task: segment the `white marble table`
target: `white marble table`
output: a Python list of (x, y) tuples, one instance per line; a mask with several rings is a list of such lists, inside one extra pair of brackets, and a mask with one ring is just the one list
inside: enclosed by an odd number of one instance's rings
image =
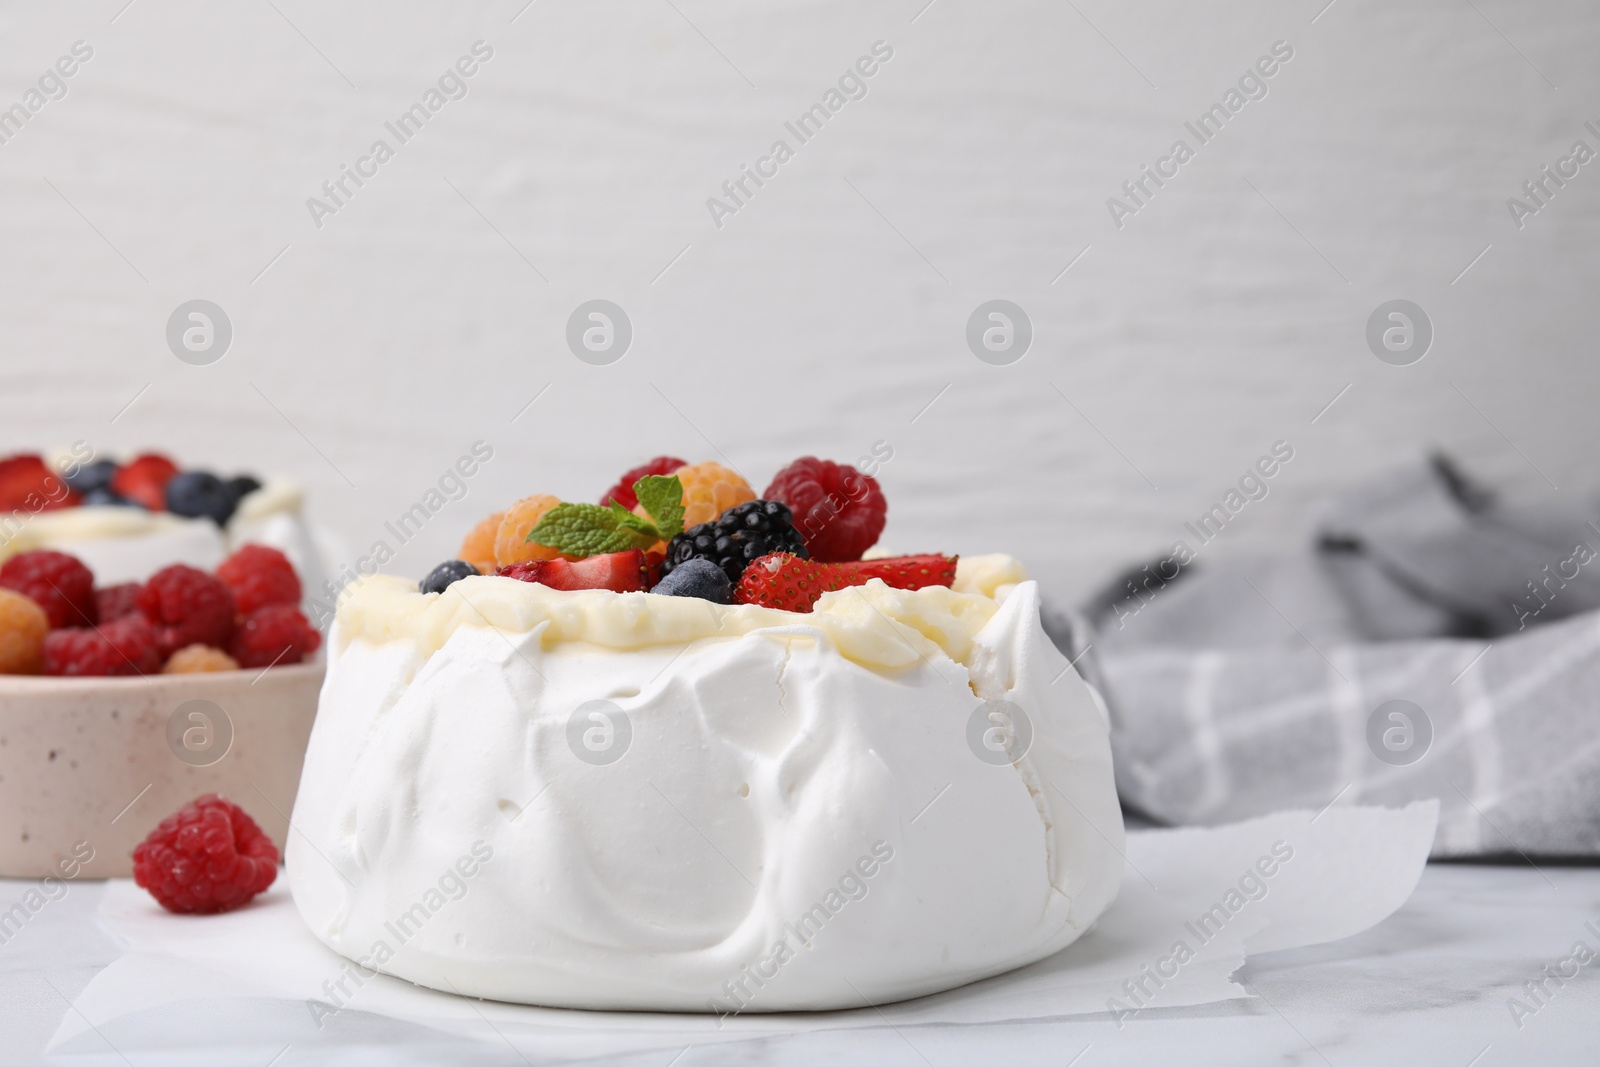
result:
[[(982, 1026), (891, 1028), (828, 1032), (635, 1056), (623, 1062), (660, 1067), (731, 1063), (937, 1065), (983, 1062), (1099, 1067), (1115, 1064), (1186, 1063), (1390, 1064), (1492, 1067), (1505, 1064), (1594, 1062), (1600, 1019), (1600, 958), (1583, 967), (1518, 1026), (1507, 1000), (1526, 996), (1523, 984), (1570, 955), (1577, 940), (1600, 951), (1600, 939), (1584, 925), (1600, 926), (1600, 867), (1435, 865), (1428, 867), (1413, 898), (1394, 916), (1364, 934), (1333, 945), (1255, 956), (1240, 976), (1260, 997), (1195, 1008), (1148, 1011), (1119, 1029), (1108, 1015)], [(193, 1002), (105, 1028), (100, 1051), (46, 1058), (43, 1050), (76, 994), (120, 951), (93, 920), (101, 887), (77, 884), (0, 945), (0, 1063), (269, 1065), (383, 1063), (519, 1064), (532, 1061), (508, 1045), (477, 1044), (378, 1016), (361, 1016), (306, 1041), (300, 1005), (263, 1000)], [(142, 1034), (172, 1032), (167, 1051), (121, 1053), (114, 1046), (125, 1025)], [(22, 896), (31, 883), (0, 880), (0, 914)], [(234, 1044), (184, 1038), (194, 1031), (236, 1034)]]

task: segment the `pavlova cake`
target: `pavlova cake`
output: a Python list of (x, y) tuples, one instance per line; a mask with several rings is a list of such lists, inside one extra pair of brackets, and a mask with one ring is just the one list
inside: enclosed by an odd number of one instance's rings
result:
[(276, 548), (290, 559), (308, 590), (322, 590), (324, 578), (320, 557), (302, 513), (303, 492), (292, 482), (243, 474), (227, 477), (202, 469), (183, 469), (162, 453), (143, 453), (120, 462), (97, 457), (93, 449), (81, 441), (53, 455), (20, 454), (0, 459), (0, 561), (25, 550), (48, 549), (65, 551), (84, 561), (104, 583), (139, 581), (167, 564), (178, 563), (209, 571), (247, 542)]
[(415, 585), (388, 576), (363, 580), (342, 599), (328, 643), (328, 670), (295, 807), (286, 865), (295, 903), (313, 933), (351, 961), (355, 983), (380, 971), (441, 990), (508, 1001), (577, 1008), (735, 1012), (855, 1008), (939, 991), (1037, 961), (1079, 938), (1115, 897), (1121, 874), (1122, 828), (1102, 707), (1041, 630), (1037, 587), (1013, 558), (873, 554), (887, 508), (877, 480), (854, 468), (806, 457), (780, 472), (760, 498), (736, 471), (664, 456), (629, 473), (595, 505), (533, 495), (479, 524), (453, 559)]

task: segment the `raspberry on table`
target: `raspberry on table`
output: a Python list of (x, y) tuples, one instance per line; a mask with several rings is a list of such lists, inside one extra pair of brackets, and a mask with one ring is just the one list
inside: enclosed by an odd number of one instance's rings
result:
[(142, 583), (130, 582), (96, 589), (94, 593), (98, 618), (101, 622), (107, 622), (132, 615), (140, 614), (138, 599), (143, 587)]
[(683, 486), (684, 524), (685, 528), (712, 521), (734, 506), (756, 499), (755, 493), (746, 480), (730, 468), (714, 462), (681, 467), (669, 473), (676, 474)]
[(141, 612), (155, 630), (163, 660), (178, 649), (196, 642), (226, 649), (235, 624), (237, 610), (232, 593), (221, 580), (205, 572), (180, 563), (161, 569), (149, 578), (140, 593), (138, 603)]
[(207, 673), (237, 670), (240, 666), (231, 656), (221, 650), (202, 644), (193, 644), (180, 649), (171, 654), (162, 668), (162, 673), (169, 674), (196, 673)]
[(0, 589), (0, 674), (39, 674), (43, 667), (43, 643), (50, 629), (48, 618), (43, 609), (29, 597), (8, 589)]
[(753, 500), (729, 508), (713, 521), (691, 527), (672, 539), (660, 567), (661, 579), (669, 577), (678, 566), (693, 559), (705, 559), (722, 568), (731, 583), (737, 583), (749, 562), (768, 554), (782, 552), (804, 559), (809, 558), (806, 544), (794, 527), (789, 507), (777, 501)]
[(56, 676), (128, 676), (159, 673), (164, 658), (155, 631), (141, 616), (129, 616), (95, 627), (55, 629), (45, 636), (42, 646), (44, 674)]
[(506, 512), (496, 512), (477, 523), (463, 540), (457, 555), (459, 559), (472, 564), (481, 574), (492, 574), (498, 567), (495, 555), (495, 539)]
[(276, 603), (299, 605), (302, 594), (301, 582), (290, 560), (279, 550), (259, 544), (246, 544), (237, 550), (216, 568), (216, 576), (232, 592), (239, 615), (247, 615), (264, 606)]
[[(516, 563), (533, 562), (553, 559), (561, 555), (557, 549), (526, 541), (527, 536), (546, 513), (560, 503), (559, 497), (550, 495), (534, 495), (519, 500), (506, 511), (497, 529), (494, 544), (494, 557), (498, 568)], [(472, 562), (471, 557), (463, 556), (468, 562)]]
[(244, 810), (217, 793), (197, 798), (163, 821), (133, 850), (134, 881), (151, 893), (162, 907), (175, 913), (214, 914), (238, 908), (269, 887), (276, 878), (279, 855), (275, 845)]
[(234, 635), (227, 651), (242, 668), (264, 668), (275, 665), (287, 665), (301, 662), (320, 647), (321, 636), (300, 611), (291, 605), (276, 604), (263, 607), (246, 616)]
[(684, 460), (670, 456), (658, 456), (626, 472), (602, 497), (599, 502), (602, 506), (606, 506), (613, 500), (630, 510), (637, 506), (638, 502), (633, 486), (640, 479), (647, 476), (667, 476), (688, 465)]
[(797, 460), (776, 475), (763, 497), (788, 503), (796, 518), (795, 522), (815, 560), (831, 562), (856, 561), (876, 543), (886, 523), (887, 503), (877, 481), (854, 467), (808, 456)]
[(53, 550), (34, 550), (17, 553), (0, 566), (0, 586), (29, 596), (44, 609), (52, 628), (88, 626), (96, 622), (93, 574), (87, 566), (71, 555)]

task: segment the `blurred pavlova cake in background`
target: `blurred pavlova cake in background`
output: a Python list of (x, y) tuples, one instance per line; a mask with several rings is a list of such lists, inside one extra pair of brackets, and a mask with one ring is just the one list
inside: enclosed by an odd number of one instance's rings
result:
[(308, 592), (321, 589), (326, 577), (320, 553), (302, 513), (303, 493), (296, 483), (244, 474), (226, 478), (205, 470), (183, 469), (162, 454), (144, 453), (121, 463), (98, 457), (81, 441), (48, 455), (26, 453), (0, 459), (0, 563), (21, 551), (58, 548), (85, 562), (103, 583), (139, 581), (163, 567), (177, 562), (204, 570), (213, 569), (237, 548), (249, 542), (279, 549), (290, 559)]
[(628, 473), (597, 505), (531, 495), (479, 523), (453, 559), (415, 585), (387, 575), (359, 581), (341, 602), (329, 641), (328, 672), (294, 811), (286, 867), (297, 907), (314, 934), (361, 967), (469, 996), (572, 1008), (717, 1012), (845, 1009), (932, 993), (1029, 964), (1077, 940), (1112, 901), (1122, 880), (1121, 827), (1103, 707), (1042, 631), (1037, 585), (1010, 556), (866, 556), (885, 526), (886, 502), (875, 480), (854, 468), (807, 457), (780, 471), (760, 498), (736, 470), (662, 457)]

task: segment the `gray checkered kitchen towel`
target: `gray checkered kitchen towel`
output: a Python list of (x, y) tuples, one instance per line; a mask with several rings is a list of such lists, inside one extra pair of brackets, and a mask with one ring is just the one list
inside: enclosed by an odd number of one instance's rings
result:
[(1220, 824), (1289, 807), (1320, 809), (1334, 802), (1396, 804), (1437, 796), (1442, 806), (1434, 856), (1532, 855), (1600, 856), (1600, 507), (1503, 506), (1441, 456), (1419, 461), (1331, 502), (1312, 542), (1299, 552), (1211, 559), (1178, 572), (1149, 566), (1123, 576), (1073, 618), (1052, 620), (1052, 633), (1110, 704), (1118, 786), (1126, 806), (1161, 823)]

